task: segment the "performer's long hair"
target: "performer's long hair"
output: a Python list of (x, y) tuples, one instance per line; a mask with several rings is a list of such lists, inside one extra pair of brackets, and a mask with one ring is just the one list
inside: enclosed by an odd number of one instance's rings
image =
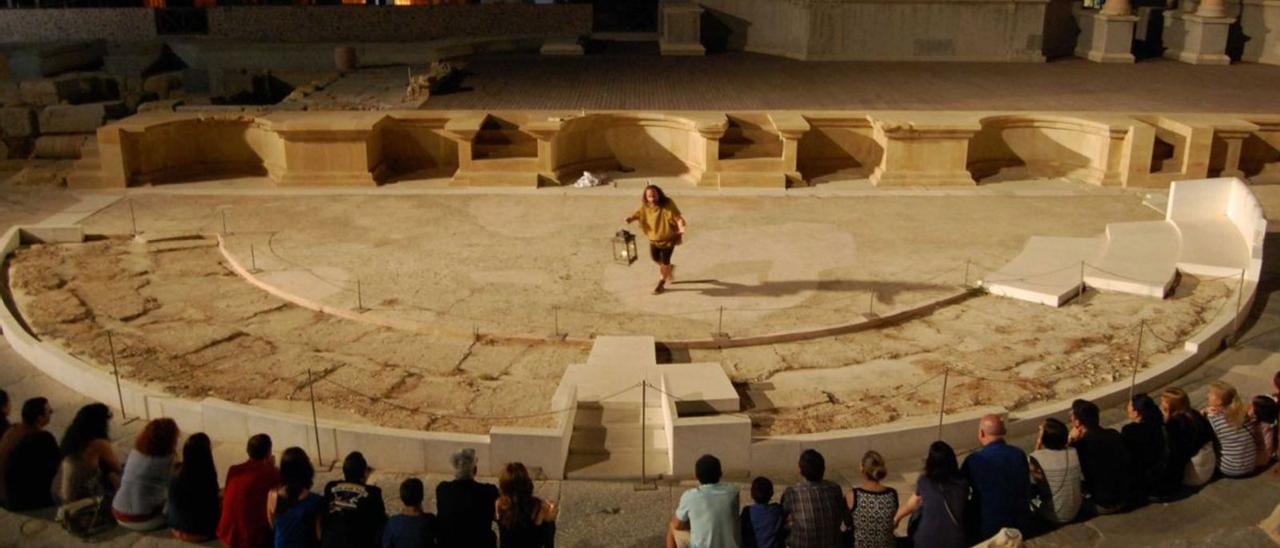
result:
[(656, 185), (651, 184), (646, 186), (641, 197), (642, 206), (647, 204), (645, 197), (650, 189), (654, 190), (656, 194), (655, 205), (660, 207), (667, 205), (669, 199), (660, 187)]

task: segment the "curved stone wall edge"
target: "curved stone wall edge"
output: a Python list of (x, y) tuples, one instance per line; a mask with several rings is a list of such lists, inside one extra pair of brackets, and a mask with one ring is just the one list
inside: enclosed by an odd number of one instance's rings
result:
[[(349, 451), (360, 450), (379, 468), (392, 471), (416, 473), (452, 473), (449, 456), (463, 447), (476, 450), (482, 469), (496, 474), (503, 462), (497, 458), (519, 458), (529, 466), (541, 468), (547, 477), (563, 477), (563, 463), (572, 429), (573, 410), (563, 413), (560, 424), (552, 428), (494, 428), (490, 434), (471, 434), (415, 431), (321, 419), (313, 423), (308, 417), (212, 398), (196, 401), (173, 396), (127, 380), (121, 380), (118, 396), (113, 376), (54, 346), (38, 339), (24, 328), (16, 312), (7, 303), (0, 312), (0, 328), (11, 347), (41, 373), (82, 395), (118, 408), (123, 398), (125, 418), (170, 416), (187, 432), (204, 431), (219, 440), (244, 440), (255, 433), (264, 432), (272, 436), (277, 447), (300, 446), (323, 462), (332, 462)], [(0, 242), (5, 258), (21, 245), (21, 227), (15, 226), (5, 233)]]

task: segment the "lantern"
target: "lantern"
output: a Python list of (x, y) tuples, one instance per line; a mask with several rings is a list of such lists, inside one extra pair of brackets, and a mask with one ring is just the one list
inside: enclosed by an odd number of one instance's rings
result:
[(635, 235), (625, 229), (620, 229), (612, 239), (613, 249), (613, 258), (616, 263), (630, 266), (629, 265), (637, 260), (638, 255)]

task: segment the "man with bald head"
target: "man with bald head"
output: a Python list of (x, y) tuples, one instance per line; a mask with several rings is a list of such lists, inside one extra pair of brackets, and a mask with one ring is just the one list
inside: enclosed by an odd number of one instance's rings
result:
[(992, 537), (1004, 526), (1025, 530), (1028, 520), (1030, 487), (1027, 455), (1020, 449), (1006, 443), (1004, 439), (1006, 432), (1003, 416), (997, 415), (987, 415), (981, 419), (977, 437), (983, 447), (965, 459), (962, 469), (972, 487), (971, 503), (978, 518), (972, 541), (976, 542)]

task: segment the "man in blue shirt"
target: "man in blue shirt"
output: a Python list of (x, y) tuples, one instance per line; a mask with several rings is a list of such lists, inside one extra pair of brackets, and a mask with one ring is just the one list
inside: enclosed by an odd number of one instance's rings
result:
[(1030, 482), (1027, 456), (1022, 450), (1006, 443), (1004, 439), (1006, 432), (1003, 418), (998, 415), (988, 415), (981, 418), (978, 438), (983, 447), (965, 459), (962, 469), (972, 487), (971, 504), (977, 509), (977, 536), (971, 539), (974, 543), (993, 537), (1001, 528), (1008, 527), (1024, 530), (1028, 520)]
[(688, 548), (737, 548), (739, 544), (739, 526), (738, 521), (739, 491), (736, 486), (719, 482), (722, 474), (720, 461), (712, 455), (702, 455), (695, 464), (695, 473), (700, 485), (683, 493), (671, 523), (666, 542), (668, 548), (677, 548), (677, 535), (684, 537), (683, 531), (688, 531)]

